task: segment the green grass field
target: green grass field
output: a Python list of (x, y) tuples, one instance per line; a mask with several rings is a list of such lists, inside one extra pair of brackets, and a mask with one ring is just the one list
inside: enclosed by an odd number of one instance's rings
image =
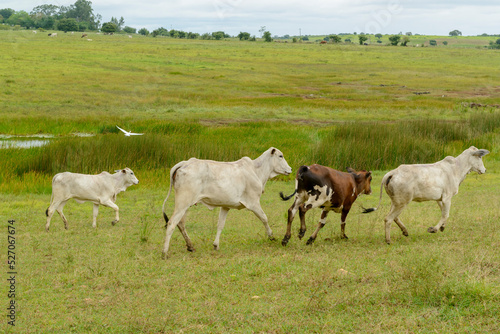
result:
[[(500, 260), (499, 249), (500, 155), (500, 51), (485, 49), (489, 38), (414, 36), (414, 44), (431, 39), (450, 41), (447, 47), (403, 47), (224, 41), (197, 41), (163, 38), (89, 35), (90, 42), (76, 34), (60, 34), (56, 39), (26, 31), (0, 31), (0, 135), (51, 135), (50, 144), (37, 149), (0, 149), (0, 214), (4, 231), (0, 258), (2, 263), (2, 331), (9, 333), (492, 333), (500, 330)], [(401, 217), (411, 234), (407, 238), (393, 225), (391, 246), (385, 245), (383, 220), (391, 205), (385, 194), (379, 211), (364, 215), (356, 204), (347, 218), (347, 240), (340, 239), (340, 216), (332, 212), (313, 246), (304, 245), (319, 220), (319, 210), (307, 213), (308, 230), (303, 241), (296, 238), (299, 225), (297, 216), (287, 248), (279, 243), (285, 232), (287, 209), (293, 203), (280, 201), (278, 192), (293, 193), (293, 175), (269, 181), (261, 201), (277, 241), (268, 241), (262, 224), (251, 212), (230, 210), (218, 252), (212, 248), (219, 213), (196, 205), (189, 210), (187, 228), (197, 251), (189, 253), (178, 230), (172, 237), (168, 260), (160, 259), (165, 231), (160, 209), (169, 187), (168, 170), (176, 162), (193, 157), (230, 161), (246, 155), (255, 158), (272, 145), (282, 150), (294, 173), (301, 164), (321, 163), (342, 170), (348, 167), (373, 170), (372, 194), (356, 201), (366, 207), (376, 206), (383, 173), (403, 163), (433, 162), (457, 154), (472, 145), (492, 151), (483, 158), (487, 174), (467, 176), (453, 202), (445, 232), (430, 235), (426, 230), (437, 223), (441, 213), (436, 203), (411, 203)], [(101, 207), (96, 229), (92, 229), (92, 205), (69, 201), (64, 210), (70, 225), (66, 232), (60, 218), (54, 214), (49, 234), (44, 230), (46, 209), (50, 201), (52, 175), (62, 171), (97, 173), (127, 166), (132, 168), (141, 182), (117, 196), (121, 221), (113, 227), (114, 210)], [(8, 261), (8, 220), (15, 219), (16, 298), (6, 298), (10, 290)], [(16, 301), (16, 327), (9, 326), (6, 317), (10, 300)], [(118, 132), (115, 125), (146, 135), (127, 139)], [(172, 214), (174, 200), (170, 197), (166, 213)]]

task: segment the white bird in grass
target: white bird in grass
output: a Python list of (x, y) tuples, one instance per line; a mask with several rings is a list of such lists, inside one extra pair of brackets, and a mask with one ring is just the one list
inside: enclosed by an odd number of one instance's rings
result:
[(117, 126), (116, 127), (123, 132), (125, 136), (139, 135), (143, 135), (143, 133), (135, 133), (127, 131)]

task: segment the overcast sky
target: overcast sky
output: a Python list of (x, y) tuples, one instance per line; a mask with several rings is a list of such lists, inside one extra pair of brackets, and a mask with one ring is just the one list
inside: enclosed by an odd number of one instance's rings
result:
[[(236, 35), (241, 31), (260, 36), (259, 30), (263, 25), (273, 35), (315, 35), (359, 32), (389, 34), (402, 33), (447, 35), (451, 30), (459, 29), (463, 35), (500, 34), (500, 0), (322, 0), (299, 1), (295, 0), (150, 0), (96, 0), (91, 2), (95, 14), (100, 14), (103, 22), (108, 22), (112, 17), (125, 18), (125, 25), (139, 29), (144, 27), (151, 31), (159, 27), (202, 33), (222, 30), (231, 35)], [(11, 8), (17, 11), (22, 10), (29, 12), (38, 5), (49, 4), (66, 6), (74, 4), (76, 0), (1, 0), (0, 8)]]

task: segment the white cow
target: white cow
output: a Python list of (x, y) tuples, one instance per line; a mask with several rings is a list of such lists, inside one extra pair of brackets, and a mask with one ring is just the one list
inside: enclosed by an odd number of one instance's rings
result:
[(139, 182), (130, 167), (125, 169), (117, 171), (113, 175), (107, 172), (103, 172), (97, 175), (89, 175), (66, 172), (57, 174), (53, 177), (51, 203), (46, 212), (47, 219), (46, 230), (49, 231), (50, 221), (55, 211), (57, 211), (63, 220), (66, 229), (68, 229), (68, 222), (63, 213), (63, 208), (67, 201), (73, 198), (79, 203), (89, 201), (94, 203), (93, 208), (93, 227), (96, 228), (96, 220), (100, 204), (114, 209), (116, 214), (115, 219), (112, 223), (114, 226), (119, 220), (119, 208), (115, 203), (117, 194), (125, 190), (130, 186)]
[[(221, 162), (192, 158), (187, 161), (182, 161), (170, 169), (170, 186), (168, 194), (163, 204), (163, 215), (167, 224), (166, 237), (163, 249), (163, 257), (167, 256), (170, 240), (175, 227), (178, 226), (186, 242), (188, 251), (195, 251), (185, 228), (186, 211), (192, 206), (201, 202), (211, 210), (215, 207), (221, 207), (217, 229), (217, 233), (213, 244), (215, 249), (219, 250), (219, 240), (229, 209), (241, 209), (245, 208), (251, 211), (263, 222), (268, 236), (272, 239), (272, 231), (268, 224), (268, 219), (260, 204), (260, 198), (269, 179), (280, 174), (289, 175), (292, 170), (284, 158), (282, 152), (275, 148), (270, 148), (254, 161), (246, 156), (235, 162)], [(165, 206), (173, 186), (176, 194), (174, 211), (170, 222), (165, 212)]]
[(386, 192), (389, 196), (392, 203), (390, 211), (385, 219), (385, 228), (386, 242), (390, 245), (390, 231), (392, 220), (396, 223), (402, 231), (404, 236), (408, 236), (408, 232), (399, 217), (404, 208), (412, 201), (420, 202), (433, 200), (437, 202), (442, 212), (441, 218), (439, 222), (436, 226), (428, 228), (428, 232), (435, 233), (439, 230), (444, 232), (445, 224), (448, 218), (452, 197), (458, 193), (459, 186), (461, 183), (470, 172), (476, 172), (482, 174), (486, 172), (482, 159), (482, 156), (489, 154), (489, 150), (481, 149), (472, 146), (456, 157), (449, 156), (433, 164), (425, 164), (403, 165), (389, 172), (383, 177), (381, 186), (379, 203), (377, 207), (365, 210), (365, 212), (370, 212), (376, 210), (380, 205), (382, 194), (382, 188), (385, 188)]

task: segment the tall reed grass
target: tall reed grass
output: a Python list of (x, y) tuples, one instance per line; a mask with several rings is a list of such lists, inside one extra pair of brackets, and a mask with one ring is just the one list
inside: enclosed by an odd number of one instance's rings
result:
[[(46, 147), (35, 151), (33, 155), (18, 160), (15, 169), (18, 176), (30, 172), (53, 174), (63, 171), (91, 173), (128, 167), (143, 171), (169, 168), (178, 162), (193, 157), (224, 161), (233, 161), (245, 156), (255, 158), (271, 146), (281, 149), (290, 165), (295, 168), (303, 164), (317, 163), (343, 170), (347, 167), (371, 170), (386, 170), (404, 163), (427, 163), (440, 160), (449, 155), (456, 155), (469, 146), (474, 145), (494, 151), (492, 139), (498, 137), (497, 133), (500, 126), (500, 113), (486, 114), (474, 116), (471, 120), (454, 122), (435, 120), (401, 121), (392, 123), (374, 122), (350, 122), (323, 127), (319, 127), (270, 122), (244, 123), (216, 126), (203, 126), (197, 123), (159, 123), (147, 129), (150, 134), (134, 137), (125, 137), (111, 129), (98, 136), (86, 138), (65, 138), (54, 141)], [(134, 124), (139, 132), (146, 128), (140, 124)]]

